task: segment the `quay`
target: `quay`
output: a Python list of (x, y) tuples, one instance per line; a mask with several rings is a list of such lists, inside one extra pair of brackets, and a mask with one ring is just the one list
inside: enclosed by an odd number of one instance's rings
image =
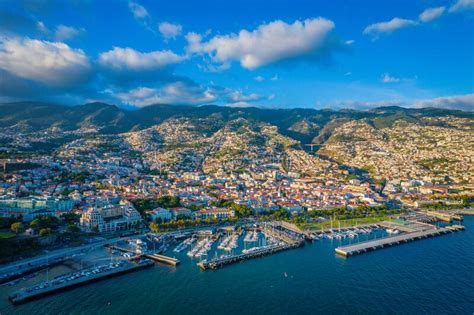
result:
[(407, 242), (429, 237), (438, 236), (444, 234), (461, 230), (464, 230), (464, 226), (458, 225), (453, 225), (448, 227), (440, 228), (435, 228), (414, 232), (399, 235), (365, 242), (363, 242), (351, 245), (339, 247), (335, 249), (336, 254), (341, 255), (346, 257), (366, 252), (370, 250), (375, 250), (387, 246), (391, 246), (396, 245)]
[(445, 212), (433, 211), (424, 211), (425, 214), (431, 216), (432, 216), (442, 221), (449, 222), (450, 224), (453, 220), (462, 221), (463, 219), (462, 215), (458, 214)]
[(470, 216), (474, 215), (474, 208), (465, 208), (463, 209), (459, 209), (451, 210), (452, 213), (458, 215), (465, 215)]
[(15, 292), (8, 297), (13, 304), (20, 304), (35, 299), (53, 294), (62, 291), (70, 289), (90, 283), (102, 280), (116, 276), (150, 267), (155, 264), (151, 261), (147, 260), (139, 263), (127, 264), (123, 266), (100, 273), (82, 277), (62, 283), (54, 283), (54, 280), (48, 282), (42, 287), (33, 290), (33, 288), (25, 288)]
[(286, 250), (300, 247), (304, 245), (304, 241), (301, 241), (283, 245), (277, 245), (265, 248), (262, 248), (249, 253), (214, 259), (209, 261), (205, 260), (197, 264), (202, 270), (215, 269), (221, 268), (226, 265), (232, 264), (250, 259), (264, 256)]
[(140, 254), (132, 250), (125, 248), (112, 245), (105, 245), (105, 247), (112, 250), (116, 250), (121, 252), (128, 253), (135, 255), (130, 259), (134, 259), (138, 258), (143, 257), (162, 263), (169, 265), (176, 266), (181, 262), (178, 259), (171, 257), (155, 253), (153, 254)]
[(280, 220), (279, 225), (288, 230), (294, 233), (301, 235), (307, 240), (312, 240), (312, 236), (310, 232), (301, 230), (301, 229), (294, 224), (285, 221), (281, 221)]
[(276, 238), (288, 244), (291, 244), (300, 240), (289, 235), (283, 231), (273, 228), (273, 226), (263, 226), (261, 230), (262, 230), (262, 232), (269, 236)]
[(1, 276), (0, 277), (0, 284), (3, 284), (23, 277), (49, 268), (54, 267), (63, 263), (70, 258), (66, 257), (57, 257), (57, 258), (40, 265), (36, 265), (28, 266), (24, 267), (22, 270), (15, 273), (5, 274)]

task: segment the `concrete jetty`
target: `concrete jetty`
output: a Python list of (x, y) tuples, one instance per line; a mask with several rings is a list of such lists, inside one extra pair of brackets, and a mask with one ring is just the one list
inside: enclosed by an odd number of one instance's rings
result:
[(205, 260), (197, 264), (202, 270), (217, 269), (227, 265), (251, 259), (268, 255), (286, 250), (300, 247), (304, 245), (304, 239), (292, 236), (279, 228), (286, 228), (280, 225), (279, 225), (264, 225), (259, 228), (265, 235), (273, 237), (281, 241), (282, 243), (258, 248), (250, 252), (230, 256), (226, 256), (210, 260)]
[(112, 245), (106, 245), (105, 247), (110, 249), (113, 250), (117, 250), (123, 252), (129, 253), (135, 255), (130, 259), (134, 259), (138, 258), (143, 257), (159, 262), (174, 266), (178, 265), (180, 262), (178, 259), (171, 257), (155, 253), (151, 254), (140, 254), (136, 252), (133, 250), (122, 247), (120, 247)]
[(157, 254), (146, 254), (142, 256), (145, 257), (149, 259), (151, 259), (158, 262), (163, 263), (168, 265), (177, 266), (180, 262), (178, 259), (171, 257), (163, 255)]
[(393, 236), (355, 244), (336, 248), (335, 251), (338, 255), (341, 255), (346, 257), (366, 252), (370, 250), (374, 250), (407, 242), (429, 237), (438, 236), (444, 234), (461, 230), (464, 230), (464, 226), (458, 225), (453, 225), (448, 227), (440, 228), (435, 228)]
[(63, 282), (56, 282), (53, 280), (45, 283), (39, 287), (24, 288), (10, 295), (9, 300), (14, 304), (18, 304), (66, 290), (70, 289), (90, 283), (113, 277), (122, 274), (143, 269), (155, 265), (152, 261), (147, 260), (134, 264), (128, 264), (112, 269), (100, 273), (87, 275)]
[(14, 273), (6, 274), (0, 276), (0, 284), (3, 284), (23, 277), (34, 273), (37, 272), (59, 265), (63, 263), (70, 258), (68, 257), (58, 257), (55, 259), (53, 259), (44, 264), (28, 266), (28, 265), (24, 267), (19, 271)]
[(227, 265), (251, 259), (268, 255), (282, 251), (295, 248), (300, 247), (304, 245), (304, 241), (297, 242), (293, 242), (292, 244), (278, 245), (267, 247), (253, 251), (249, 253), (235, 255), (227, 257), (220, 258), (214, 259), (209, 261), (205, 260), (197, 264), (202, 270), (217, 269)]

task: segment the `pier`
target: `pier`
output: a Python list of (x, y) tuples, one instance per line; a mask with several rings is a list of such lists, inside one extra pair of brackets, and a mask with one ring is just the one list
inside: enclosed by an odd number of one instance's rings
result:
[(113, 250), (117, 250), (121, 252), (129, 253), (134, 255), (136, 255), (130, 258), (133, 259), (143, 257), (162, 263), (169, 265), (175, 266), (179, 264), (180, 262), (178, 259), (171, 257), (155, 253), (151, 254), (141, 254), (129, 249), (112, 245), (105, 245), (105, 247), (110, 249)]
[(303, 241), (295, 242), (291, 244), (280, 245), (276, 245), (269, 247), (259, 249), (249, 253), (214, 259), (209, 261), (205, 260), (197, 264), (202, 270), (215, 269), (221, 268), (226, 265), (232, 264), (251, 259), (268, 255), (282, 251), (286, 250), (300, 247), (304, 245)]
[(274, 227), (283, 227), (281, 226), (269, 226), (265, 225), (261, 227), (261, 231), (267, 235), (275, 238), (281, 241), (282, 243), (275, 245), (271, 245), (259, 248), (251, 252), (218, 258), (210, 260), (205, 260), (197, 264), (202, 270), (217, 269), (227, 265), (251, 259), (268, 255), (286, 250), (300, 247), (304, 245), (304, 240), (302, 239), (294, 237)]
[(37, 265), (27, 266), (15, 273), (5, 274), (1, 276), (0, 277), (0, 284), (3, 284), (23, 277), (52, 267), (59, 265), (63, 263), (70, 258), (68, 257), (57, 257), (57, 258), (47, 262), (43, 264)]
[(70, 289), (90, 283), (113, 277), (119, 275), (143, 269), (154, 265), (153, 261), (144, 261), (134, 264), (128, 264), (96, 274), (92, 274), (76, 278), (69, 281), (61, 282), (55, 282), (55, 280), (46, 282), (38, 288), (33, 288), (33, 287), (22, 289), (10, 295), (9, 300), (14, 304), (18, 304), (22, 303), (45, 296), (47, 296), (62, 291)]
[(366, 252), (370, 250), (374, 250), (407, 242), (440, 235), (461, 230), (464, 230), (464, 226), (457, 225), (453, 225), (443, 228), (434, 228), (421, 231), (403, 234), (391, 237), (388, 237), (374, 240), (336, 248), (335, 251), (338, 255), (341, 255), (346, 257)]
[(142, 256), (145, 257), (161, 263), (167, 264), (168, 265), (177, 266), (180, 262), (178, 259), (171, 257), (158, 254), (146, 254)]

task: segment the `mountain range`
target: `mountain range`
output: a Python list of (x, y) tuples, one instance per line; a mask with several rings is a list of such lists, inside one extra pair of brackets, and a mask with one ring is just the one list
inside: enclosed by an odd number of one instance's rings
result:
[(32, 132), (55, 127), (61, 130), (75, 130), (83, 128), (93, 128), (104, 134), (113, 134), (141, 130), (161, 123), (170, 118), (185, 118), (199, 120), (199, 127), (204, 132), (212, 133), (221, 128), (226, 122), (239, 118), (244, 118), (250, 121), (262, 122), (277, 126), (282, 134), (291, 137), (304, 143), (323, 143), (331, 134), (334, 129), (342, 124), (352, 120), (366, 119), (374, 128), (390, 127), (395, 121), (401, 120), (421, 125), (437, 125), (442, 124), (445, 128), (447, 123), (437, 120), (426, 119), (430, 117), (441, 117), (450, 116), (470, 119), (474, 118), (474, 113), (455, 110), (428, 108), (411, 109), (394, 106), (377, 108), (367, 111), (293, 108), (287, 109), (237, 108), (209, 105), (197, 107), (191, 106), (153, 105), (134, 110), (128, 110), (112, 105), (98, 102), (75, 106), (66, 106), (35, 102), (0, 103), (0, 128), (16, 127), (25, 132)]

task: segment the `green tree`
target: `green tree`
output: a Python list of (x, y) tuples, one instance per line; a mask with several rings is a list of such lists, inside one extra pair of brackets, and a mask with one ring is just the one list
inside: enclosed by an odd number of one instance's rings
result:
[(177, 207), (181, 206), (179, 197), (173, 196), (164, 196), (157, 199), (156, 200), (156, 204), (161, 207), (166, 208), (170, 208)]
[(153, 222), (152, 221), (149, 225), (150, 230), (154, 233), (155, 233), (159, 231), (159, 225), (157, 223)]
[(16, 222), (12, 224), (11, 225), (11, 230), (17, 234), (23, 231), (24, 230), (24, 226), (22, 222)]
[(61, 217), (64, 221), (64, 222), (68, 223), (72, 223), (79, 222), (80, 215), (75, 213), (69, 212), (70, 213), (65, 213), (61, 215)]
[(66, 228), (66, 231), (72, 234), (78, 233), (81, 230), (74, 224), (68, 224)]
[(30, 223), (30, 227), (36, 230), (39, 230), (45, 228), (49, 228), (54, 229), (58, 227), (59, 222), (58, 218), (50, 216), (40, 216), (31, 221)]
[(42, 236), (44, 236), (51, 235), (52, 231), (51, 228), (43, 228), (39, 231), (39, 235)]

